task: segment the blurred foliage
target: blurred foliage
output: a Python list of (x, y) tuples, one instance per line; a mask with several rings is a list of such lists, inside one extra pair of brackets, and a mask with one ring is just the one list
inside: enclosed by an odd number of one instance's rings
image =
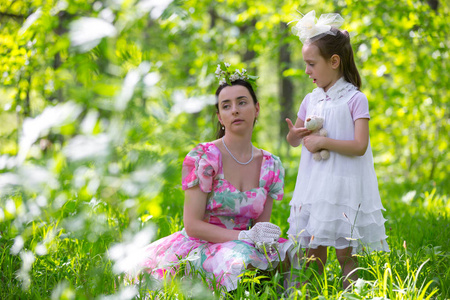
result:
[[(300, 149), (289, 150), (279, 128), (286, 125), (279, 112), (284, 108), (279, 97), (280, 82), (283, 78), (293, 83), (295, 95), (294, 110), (289, 114), (294, 118), (302, 98), (315, 87), (303, 72), (300, 41), (289, 32), (288, 22), (298, 17), (296, 10), (304, 13), (315, 8), (317, 13), (340, 12), (346, 20), (345, 27), (350, 33), (363, 83), (362, 91), (368, 96), (371, 114), (370, 131), (377, 173), (381, 185), (398, 185), (419, 193), (432, 190), (441, 195), (448, 194), (450, 185), (449, 116), (449, 18), (450, 7), (447, 1), (438, 1), (437, 10), (424, 1), (343, 0), (298, 2), (294, 1), (128, 0), (114, 1), (42, 0), (0, 2), (0, 197), (1, 298), (45, 297), (88, 298), (117, 291), (117, 260), (128, 258), (136, 253), (119, 247), (121, 241), (134, 242), (137, 249), (161, 234), (182, 228), (181, 162), (186, 154), (196, 143), (213, 139), (215, 126), (214, 93), (216, 86), (214, 71), (219, 61), (227, 61), (237, 68), (245, 67), (259, 77), (257, 94), (261, 103), (261, 113), (254, 137), (256, 145), (280, 156), (286, 169), (286, 199), (293, 193)], [(291, 59), (291, 64), (280, 63), (280, 48), (287, 44)], [(286, 222), (286, 215), (274, 212), (276, 223)], [(143, 234), (141, 244), (132, 237), (138, 232)], [(150, 230), (152, 221), (160, 225), (157, 232)], [(445, 201), (443, 215), (448, 214), (448, 197)], [(123, 290), (124, 295), (133, 295), (134, 290)], [(107, 249), (117, 249), (113, 257)]]

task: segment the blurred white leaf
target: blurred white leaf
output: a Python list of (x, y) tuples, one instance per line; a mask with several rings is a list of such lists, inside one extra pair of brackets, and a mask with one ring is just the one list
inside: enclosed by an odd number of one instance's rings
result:
[(23, 236), (18, 236), (14, 239), (14, 243), (13, 245), (10, 249), (10, 253), (14, 255), (17, 255), (23, 247), (24, 245), (24, 241), (22, 237)]
[(113, 270), (116, 274), (127, 273), (133, 277), (139, 273), (144, 263), (147, 258), (146, 248), (148, 244), (152, 241), (156, 233), (154, 226), (147, 226), (131, 238), (130, 241), (115, 245), (110, 248), (108, 252), (108, 256), (115, 261), (113, 268)]
[(87, 159), (100, 158), (104, 158), (109, 155), (110, 149), (110, 138), (105, 134), (100, 134), (95, 136), (85, 136), (81, 135), (77, 136), (70, 140), (67, 146), (63, 149), (63, 153), (71, 160), (75, 161)]
[(178, 91), (173, 94), (174, 101), (175, 103), (172, 107), (171, 112), (177, 115), (183, 112), (190, 113), (196, 113), (201, 111), (205, 107), (209, 105), (214, 105), (216, 102), (215, 96), (210, 95), (206, 95), (188, 98), (185, 97), (183, 92)]
[(22, 260), (22, 265), (20, 269), (17, 273), (17, 277), (22, 281), (22, 288), (26, 290), (27, 289), (28, 289), (31, 283), (31, 281), (29, 273), (32, 267), (33, 262), (35, 261), (35, 257), (33, 253), (30, 251), (25, 251), (20, 253), (20, 256)]
[(17, 156), (17, 161), (19, 164), (23, 162), (32, 144), (41, 136), (47, 134), (50, 128), (61, 126), (71, 122), (76, 119), (83, 109), (73, 102), (66, 102), (66, 103), (48, 107), (39, 115), (34, 118), (28, 118), (24, 120), (22, 136), (20, 137), (19, 152)]
[(23, 25), (18, 32), (19, 36), (26, 32), (27, 29), (42, 15), (42, 11), (41, 8), (39, 8), (35, 11), (37, 12), (32, 13), (25, 21)]
[(150, 14), (151, 18), (156, 19), (160, 17), (164, 11), (172, 1), (173, 0), (141, 0), (138, 4), (138, 10), (144, 12), (150, 12)]
[(70, 32), (69, 34), (72, 46), (77, 47), (83, 52), (89, 51), (90, 50), (99, 44), (102, 39), (106, 37), (112, 37), (116, 36), (117, 32), (116, 28), (110, 23), (102, 19), (96, 18), (87, 17), (83, 17), (75, 21), (70, 24)]
[(4, 174), (0, 174), (0, 194), (1, 196), (2, 192), (5, 192), (7, 188), (11, 187), (11, 186), (20, 184), (20, 179), (18, 175), (11, 173), (2, 173)]
[(118, 291), (118, 293), (111, 295), (104, 295), (99, 298), (101, 300), (127, 300), (134, 299), (137, 294), (138, 296), (138, 291), (136, 287), (134, 286), (125, 286)]
[(81, 124), (81, 130), (83, 134), (92, 134), (96, 124), (99, 115), (98, 111), (94, 110), (90, 110), (86, 115)]
[(101, 11), (100, 12), (98, 15), (100, 18), (108, 22), (108, 23), (112, 23), (114, 21), (115, 17), (114, 13), (113, 12), (110, 8), (106, 8)]
[(62, 279), (52, 291), (51, 300), (59, 300), (64, 299), (71, 300), (75, 299), (75, 293), (70, 286), (67, 281), (63, 280)]
[(403, 200), (401, 201), (407, 204), (411, 204), (411, 203), (414, 198), (416, 194), (416, 192), (417, 191), (413, 190), (411, 191), (410, 191), (404, 195), (403, 195), (401, 200)]
[(47, 248), (46, 246), (42, 244), (38, 244), (35, 249), (35, 253), (38, 255), (46, 255), (48, 253)]
[(22, 186), (29, 190), (39, 191), (43, 186), (48, 186), (52, 189), (56, 189), (59, 185), (58, 182), (50, 171), (42, 167), (35, 165), (31, 165), (27, 166), (19, 167), (18, 174), (20, 176), (21, 184)]
[(165, 169), (165, 165), (161, 163), (156, 163), (151, 166), (148, 166), (145, 168), (137, 170), (130, 174), (130, 177), (124, 179), (121, 187), (124, 192), (130, 196), (133, 197), (137, 196), (139, 193), (144, 194), (144, 193), (149, 197), (149, 195), (158, 193), (162, 186), (161, 176)]
[(160, 76), (158, 72), (151, 72), (146, 75), (143, 80), (144, 84), (148, 87), (151, 87), (155, 85), (160, 80)]
[(115, 104), (115, 108), (119, 111), (123, 111), (126, 107), (128, 103), (131, 99), (134, 93), (135, 88), (141, 77), (140, 75), (140, 71), (136, 69), (133, 69), (128, 72), (124, 80), (120, 94), (117, 96)]

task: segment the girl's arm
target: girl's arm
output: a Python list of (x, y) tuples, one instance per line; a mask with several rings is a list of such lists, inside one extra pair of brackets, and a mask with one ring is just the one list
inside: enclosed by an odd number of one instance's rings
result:
[(307, 135), (311, 133), (311, 131), (305, 128), (304, 125), (304, 121), (299, 118), (298, 117), (296, 121), (294, 126), (292, 122), (289, 118), (285, 118), (289, 128), (289, 133), (288, 133), (286, 138), (288, 142), (291, 146), (296, 147), (300, 145), (303, 138)]
[(356, 156), (360, 156), (364, 155), (368, 146), (369, 138), (369, 127), (368, 123), (369, 119), (363, 118), (355, 120), (355, 131), (353, 140), (338, 140), (326, 137), (322, 137), (313, 135), (309, 135), (302, 140), (306, 148), (311, 152), (316, 152), (322, 149), (325, 149), (345, 155)]
[(196, 186), (185, 190), (184, 215), (184, 224), (186, 232), (188, 236), (204, 240), (215, 243), (225, 242), (238, 239), (240, 231), (227, 229), (208, 223), (203, 220), (207, 201), (207, 193), (203, 192), (198, 185)]

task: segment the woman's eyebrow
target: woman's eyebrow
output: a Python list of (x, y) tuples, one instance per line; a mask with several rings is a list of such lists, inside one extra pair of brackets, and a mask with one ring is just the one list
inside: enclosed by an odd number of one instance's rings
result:
[[(248, 97), (244, 95), (243, 96), (239, 96), (235, 99), (237, 100), (244, 99), (248, 99)], [(221, 100), (220, 103), (228, 102), (232, 102), (231, 101), (230, 99), (223, 99), (225, 100)]]

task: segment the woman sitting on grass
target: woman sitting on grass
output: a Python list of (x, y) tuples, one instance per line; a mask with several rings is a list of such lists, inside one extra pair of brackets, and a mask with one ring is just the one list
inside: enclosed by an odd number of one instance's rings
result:
[(223, 287), (228, 291), (236, 289), (240, 274), (249, 268), (267, 269), (272, 268), (285, 259), (287, 245), (286, 240), (280, 238), (280, 228), (270, 222), (273, 200), (281, 200), (283, 196), (284, 180), (284, 170), (279, 158), (264, 150), (254, 147), (251, 141), (254, 125), (260, 111), (260, 106), (250, 82), (254, 77), (247, 75), (246, 70), (237, 70), (233, 75), (228, 72), (229, 65), (221, 63), (215, 74), (222, 79), (216, 93), (216, 104), (219, 127), (216, 140), (200, 144), (188, 153), (183, 163), (182, 174), (182, 186), (185, 191), (184, 216), (184, 229), (150, 244), (147, 249), (148, 258), (145, 266), (152, 276), (161, 279), (172, 276), (179, 270), (179, 260), (187, 258), (186, 272), (199, 271), (204, 274), (211, 284)]

